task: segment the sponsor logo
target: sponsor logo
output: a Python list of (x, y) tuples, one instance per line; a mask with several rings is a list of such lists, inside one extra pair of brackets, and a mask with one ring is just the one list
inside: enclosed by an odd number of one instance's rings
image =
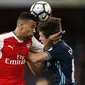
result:
[(31, 43), (25, 45), (27, 46), (25, 47), (30, 48), (31, 47)]
[(20, 55), (17, 55), (17, 56), (16, 60), (13, 60), (9, 58), (6, 58), (5, 61), (6, 64), (16, 65), (20, 65), (25, 64), (26, 61), (24, 56)]

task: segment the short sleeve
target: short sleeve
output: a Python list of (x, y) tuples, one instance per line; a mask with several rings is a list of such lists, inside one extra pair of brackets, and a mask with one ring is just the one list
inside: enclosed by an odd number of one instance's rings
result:
[(0, 60), (2, 56), (2, 54), (1, 49), (2, 49), (4, 44), (3, 41), (2, 37), (0, 35)]
[(57, 46), (57, 47), (49, 51), (46, 51), (50, 58), (51, 59), (63, 60), (62, 61), (68, 60), (73, 58), (73, 53), (71, 48), (69, 47), (62, 48), (61, 46)]
[(33, 36), (32, 39), (32, 49), (30, 49), (34, 52), (43, 52), (44, 45), (42, 44)]
[(59, 47), (58, 47), (56, 48), (55, 48), (49, 51), (47, 51), (45, 52), (49, 55), (50, 59), (54, 59), (61, 60), (63, 59), (64, 54), (63, 50)]

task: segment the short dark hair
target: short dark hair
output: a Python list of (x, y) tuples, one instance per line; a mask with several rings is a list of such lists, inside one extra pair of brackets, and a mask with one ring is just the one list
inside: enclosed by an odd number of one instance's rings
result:
[(38, 24), (37, 30), (43, 33), (47, 39), (50, 35), (51, 35), (60, 31), (61, 27), (61, 18), (56, 18), (52, 17), (46, 22), (42, 22)]
[(32, 14), (31, 14), (28, 12), (22, 12), (19, 17), (18, 20), (18, 21), (21, 20), (32, 20), (36, 22), (37, 22), (37, 17), (36, 17)]

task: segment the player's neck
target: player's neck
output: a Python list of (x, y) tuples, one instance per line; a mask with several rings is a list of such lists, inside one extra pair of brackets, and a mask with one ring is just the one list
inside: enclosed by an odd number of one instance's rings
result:
[(56, 44), (62, 40), (60, 39), (52, 42), (54, 43), (52, 44)]
[(23, 39), (20, 34), (18, 30), (16, 30), (12, 32), (16, 35), (15, 36), (20, 40), (24, 40)]

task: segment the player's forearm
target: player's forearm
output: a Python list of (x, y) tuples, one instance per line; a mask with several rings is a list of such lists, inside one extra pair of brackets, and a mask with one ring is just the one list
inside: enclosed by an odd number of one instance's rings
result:
[(62, 37), (62, 33), (63, 34), (66, 32), (64, 31), (61, 30), (61, 31), (57, 33), (50, 36), (47, 43), (44, 48), (44, 51), (48, 50), (53, 44), (53, 42), (58, 43)]
[(39, 62), (44, 61), (49, 59), (49, 57), (47, 53), (42, 53), (44, 52), (40, 53), (29, 53), (28, 57), (28, 61), (35, 63), (35, 62)]

